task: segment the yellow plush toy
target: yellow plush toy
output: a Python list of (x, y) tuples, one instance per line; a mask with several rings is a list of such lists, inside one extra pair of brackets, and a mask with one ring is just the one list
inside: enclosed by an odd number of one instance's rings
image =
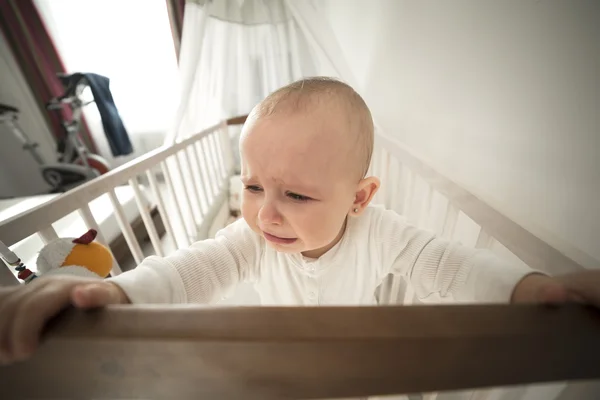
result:
[(25, 266), (17, 256), (4, 246), (2, 253), (4, 259), (18, 271), (18, 278), (27, 283), (39, 276), (62, 274), (66, 274), (84, 277), (106, 278), (110, 273), (112, 265), (112, 255), (108, 248), (94, 241), (97, 235), (97, 230), (91, 229), (79, 238), (59, 238), (47, 244), (40, 252), (37, 259), (37, 273), (34, 273)]
[(94, 241), (97, 235), (97, 230), (91, 229), (79, 238), (59, 238), (47, 244), (40, 252), (36, 262), (38, 275), (68, 274), (85, 277), (96, 277), (105, 278), (109, 275), (112, 265), (112, 256), (109, 250), (101, 244)]

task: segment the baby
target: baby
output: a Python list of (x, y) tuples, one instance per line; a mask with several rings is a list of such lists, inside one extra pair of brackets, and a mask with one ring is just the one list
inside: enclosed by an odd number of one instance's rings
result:
[(600, 305), (599, 271), (589, 271), (558, 277), (551, 277), (498, 259), (488, 251), (472, 249), (438, 239), (430, 233), (408, 225), (403, 218), (393, 212), (369, 205), (380, 184), (378, 178), (366, 176), (372, 152), (374, 131), (371, 114), (363, 99), (348, 85), (329, 78), (310, 78), (291, 84), (271, 94), (253, 109), (244, 126), (240, 141), (242, 179), (245, 186), (242, 202), (242, 219), (220, 231), (215, 239), (201, 241), (164, 258), (150, 257), (135, 269), (104, 281), (69, 277), (42, 277), (25, 286), (0, 290), (0, 361), (7, 363), (28, 358), (37, 346), (40, 333), (46, 321), (70, 304), (83, 309), (121, 303), (215, 303), (241, 282), (253, 282), (264, 305), (370, 305), (376, 303), (375, 290), (389, 273), (405, 277), (414, 288), (416, 294), (423, 302), (438, 302), (446, 299), (457, 302), (562, 302), (574, 300)]

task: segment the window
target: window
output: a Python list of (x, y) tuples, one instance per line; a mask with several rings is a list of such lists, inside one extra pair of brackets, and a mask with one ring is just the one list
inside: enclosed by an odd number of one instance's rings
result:
[[(171, 126), (179, 98), (178, 68), (165, 0), (36, 0), (36, 4), (54, 40), (68, 72), (93, 72), (108, 77), (111, 81), (111, 92), (125, 125), (132, 137), (145, 133), (163, 132)], [(95, 107), (89, 105), (86, 109), (86, 117), (96, 137), (100, 118)]]

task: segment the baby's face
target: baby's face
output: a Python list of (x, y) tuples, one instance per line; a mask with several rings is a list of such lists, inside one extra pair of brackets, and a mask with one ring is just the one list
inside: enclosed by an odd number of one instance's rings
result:
[(284, 113), (248, 122), (244, 128), (241, 145), (242, 180), (245, 186), (242, 198), (242, 215), (250, 227), (278, 251), (290, 253), (302, 253), (308, 257), (319, 257), (335, 245), (342, 235), (346, 217), (353, 207), (358, 183), (354, 172), (356, 167), (348, 141), (344, 139), (344, 122), (335, 126), (333, 116), (322, 109), (307, 114), (301, 113)]

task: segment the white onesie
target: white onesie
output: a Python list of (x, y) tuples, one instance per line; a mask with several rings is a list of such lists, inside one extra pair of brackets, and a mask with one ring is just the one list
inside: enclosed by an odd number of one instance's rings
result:
[(375, 290), (389, 273), (401, 275), (411, 284), (418, 298), (424, 302), (435, 302), (446, 300), (454, 302), (507, 303), (515, 286), (525, 275), (535, 272), (528, 268), (506, 262), (487, 250), (477, 250), (436, 238), (432, 233), (418, 229), (406, 223), (404, 218), (394, 212), (371, 205), (359, 216), (349, 218), (344, 236), (336, 246), (317, 260), (307, 260), (300, 254), (286, 254), (275, 251), (241, 219), (220, 231), (215, 238), (198, 242), (165, 258), (149, 257), (133, 270), (109, 279), (120, 286), (134, 304), (147, 303), (215, 303), (228, 294), (241, 282), (253, 282), (263, 305), (376, 305)]

